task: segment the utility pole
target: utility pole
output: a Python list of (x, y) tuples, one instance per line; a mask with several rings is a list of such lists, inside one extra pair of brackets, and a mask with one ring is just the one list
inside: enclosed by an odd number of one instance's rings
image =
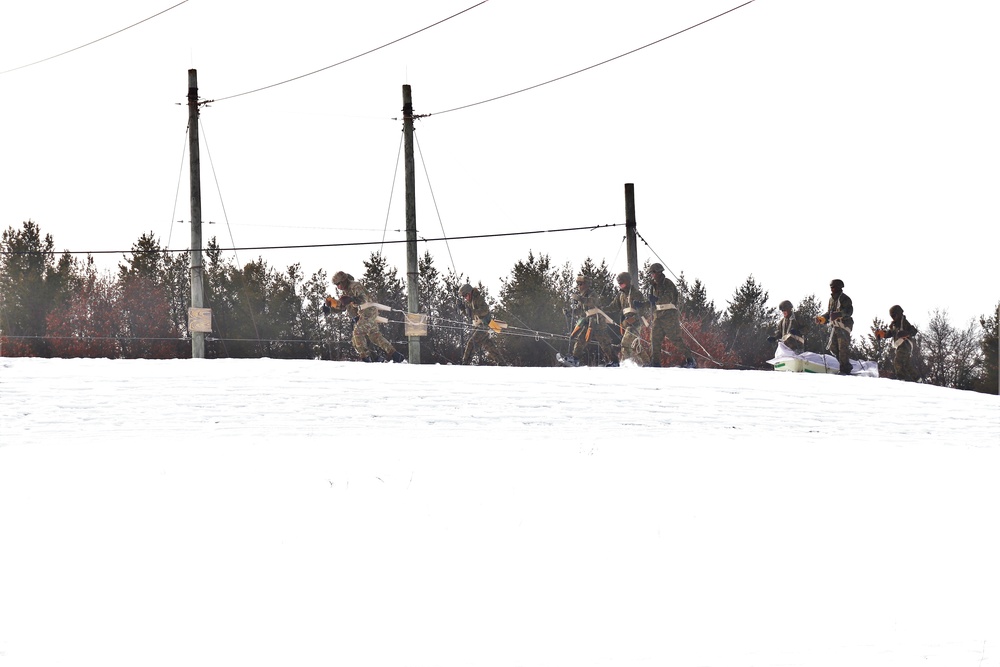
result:
[[(404, 154), (405, 182), (407, 270), (407, 307), (409, 313), (419, 313), (418, 293), (418, 271), (415, 192), (415, 176), (413, 146), (413, 111), (410, 86), (407, 84), (402, 86), (403, 102)], [(411, 335), (408, 338), (409, 364), (420, 364), (420, 337)]]
[(635, 201), (634, 196), (634, 184), (630, 183), (625, 183), (626, 233), (627, 257), (628, 271), (631, 276), (634, 285), (638, 285), (638, 264), (637, 255)]
[[(201, 203), (200, 181), (199, 120), (197, 73), (196, 69), (189, 69), (188, 74), (189, 137), (190, 173), (190, 204), (191, 226), (190, 265), (191, 293), (191, 308), (204, 308), (204, 272), (202, 254)], [(205, 332), (199, 331), (190, 332), (192, 343), (191, 358), (196, 359), (205, 359)]]

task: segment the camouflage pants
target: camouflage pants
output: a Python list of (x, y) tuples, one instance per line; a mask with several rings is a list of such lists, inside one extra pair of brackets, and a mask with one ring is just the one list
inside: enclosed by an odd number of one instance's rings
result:
[(624, 361), (630, 359), (640, 365), (644, 366), (649, 362), (648, 345), (640, 338), (640, 330), (637, 328), (627, 328), (623, 334), (621, 345), (621, 352), (620, 361)]
[(476, 348), (480, 348), (490, 356), (497, 365), (502, 365), (504, 360), (492, 338), (488, 329), (484, 327), (478, 326), (474, 328), (465, 348), (462, 360), (463, 365), (469, 364)]
[(378, 327), (378, 323), (374, 317), (360, 317), (355, 324), (352, 335), (352, 344), (359, 355), (363, 358), (368, 357), (370, 353), (368, 341), (375, 344), (380, 348), (390, 357), (395, 354), (396, 350), (392, 344), (383, 336)]
[(850, 362), (850, 344), (851, 336), (850, 331), (841, 327), (833, 327), (831, 333), (828, 349), (838, 360), (841, 373), (849, 374), (853, 368)]
[(573, 355), (581, 359), (586, 353), (588, 345), (592, 342), (596, 342), (600, 350), (604, 357), (606, 363), (611, 362), (617, 359), (613, 349), (605, 322), (603, 321), (590, 323), (587, 329), (581, 331), (573, 347)]
[(897, 379), (911, 381), (915, 380), (911, 360), (911, 354), (912, 342), (906, 341), (894, 350), (893, 365), (895, 373)]
[(677, 349), (686, 359), (693, 356), (690, 349), (683, 338), (679, 314), (677, 310), (666, 310), (656, 317), (652, 325), (650, 343), (651, 341), (651, 362), (659, 364), (661, 360), (661, 348), (664, 337), (668, 338)]

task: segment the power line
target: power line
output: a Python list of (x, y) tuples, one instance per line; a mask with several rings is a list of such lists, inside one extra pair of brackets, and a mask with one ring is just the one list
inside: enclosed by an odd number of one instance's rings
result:
[[(425, 238), (421, 237), (417, 241), (424, 242), (451, 241), (541, 234), (546, 233), (558, 233), (576, 231), (591, 231), (603, 228), (623, 226), (624, 222), (576, 227), (487, 234)], [(307, 244), (295, 245), (216, 248), (211, 249), (225, 252), (234, 251), (249, 251), (295, 249), (309, 249), (407, 243), (406, 239), (394, 240), (366, 241), (320, 244)], [(69, 254), (73, 255), (173, 253), (189, 252), (190, 249), (176, 249), (142, 250), (132, 248), (127, 250), (104, 250), (76, 251), (64, 250), (60, 252), (42, 253), (36, 250), (22, 251), (12, 251), (8, 250), (0, 251), (0, 255), (48, 254), (55, 255)]]
[(538, 88), (556, 82), (601, 66), (635, 53), (691, 30), (739, 9), (755, 1), (750, 0), (719, 14), (652, 42), (595, 64), (543, 82), (505, 94), (477, 102), (425, 115), (428, 116), (439, 115), (484, 104)]
[(82, 45), (43, 59), (0, 72), (1, 75), (22, 69), (48, 61), (84, 48), (104, 40), (121, 33), (159, 16), (189, 1), (187, 0), (180, 0), (182, 1), (149, 17), (105, 36)]
[(383, 49), (441, 24), (484, 4), (490, 0), (482, 0), (480, 2), (443, 19), (389, 42), (328, 66), (279, 82), (244, 92), (201, 102), (200, 104), (204, 105), (251, 94), (286, 84), (318, 73), (349, 62)]

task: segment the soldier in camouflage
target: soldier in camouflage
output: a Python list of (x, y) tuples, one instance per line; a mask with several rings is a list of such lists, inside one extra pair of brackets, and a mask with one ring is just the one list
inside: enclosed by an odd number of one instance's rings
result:
[(465, 348), (462, 360), (462, 365), (468, 365), (471, 361), (475, 349), (480, 348), (490, 356), (496, 365), (503, 365), (505, 361), (491, 337), (491, 331), (501, 332), (501, 326), (493, 319), (488, 305), (485, 298), (479, 290), (466, 283), (461, 286), (459, 293), (463, 301), (463, 305), (472, 320), (473, 326), (472, 332)]
[(586, 276), (581, 274), (576, 279), (577, 291), (572, 300), (574, 307), (579, 313), (579, 318), (571, 335), (571, 339), (575, 340), (572, 354), (569, 358), (570, 364), (578, 364), (580, 359), (585, 355), (590, 342), (596, 342), (605, 360), (605, 364), (611, 366), (617, 366), (618, 362), (612, 346), (606, 320), (600, 311), (598, 303), (599, 295), (591, 288), (590, 279)]
[(804, 332), (804, 327), (800, 325), (793, 313), (793, 307), (790, 301), (784, 300), (779, 305), (779, 309), (782, 313), (782, 317), (779, 321), (776, 327), (776, 335), (769, 336), (767, 340), (772, 343), (781, 342), (794, 351), (803, 351), (805, 343)]
[(646, 299), (639, 289), (633, 284), (631, 276), (628, 272), (621, 272), (617, 278), (619, 290), (616, 302), (621, 315), (621, 327), (622, 335), (620, 355), (620, 361), (631, 360), (642, 367), (649, 363), (649, 344), (641, 338), (641, 329), (643, 325), (643, 318), (642, 313), (646, 308), (648, 304)]
[(839, 360), (840, 375), (850, 375), (852, 368), (850, 357), (851, 332), (853, 325), (853, 304), (851, 298), (843, 293), (844, 283), (841, 279), (835, 279), (830, 282), (831, 294), (828, 304), (828, 310), (823, 314), (816, 317), (816, 323), (821, 324), (829, 323), (831, 332), (827, 348)]
[(890, 338), (894, 349), (893, 366), (897, 379), (908, 381), (916, 380), (911, 361), (913, 343), (911, 339), (918, 333), (917, 328), (908, 322), (904, 315), (903, 310), (900, 305), (893, 305), (889, 312), (891, 320), (888, 330), (879, 330), (875, 333), (881, 338)]
[(661, 367), (662, 341), (667, 337), (685, 358), (684, 368), (695, 368), (696, 364), (693, 354), (683, 338), (679, 312), (677, 305), (679, 295), (675, 284), (663, 274), (664, 268), (660, 263), (653, 263), (648, 270), (650, 281), (650, 292), (648, 299), (652, 312), (651, 347), (650, 367)]
[(381, 333), (377, 323), (378, 310), (373, 304), (364, 286), (350, 275), (342, 271), (337, 271), (332, 278), (332, 282), (340, 292), (339, 298), (328, 297), (323, 309), (324, 314), (334, 310), (346, 312), (355, 322), (352, 334), (352, 343), (363, 362), (372, 362), (376, 360), (369, 350), (369, 341), (384, 351), (387, 358), (396, 363), (406, 360)]

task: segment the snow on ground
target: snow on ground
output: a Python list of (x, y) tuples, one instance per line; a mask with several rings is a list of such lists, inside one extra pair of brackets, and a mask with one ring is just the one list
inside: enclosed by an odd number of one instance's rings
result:
[(399, 666), (866, 665), (1000, 666), (1000, 530), (1000, 401), (994, 396), (867, 378), (699, 369), (485, 368), (265, 360), (155, 361), (2, 359), (0, 363), (0, 665), (295, 665)]

